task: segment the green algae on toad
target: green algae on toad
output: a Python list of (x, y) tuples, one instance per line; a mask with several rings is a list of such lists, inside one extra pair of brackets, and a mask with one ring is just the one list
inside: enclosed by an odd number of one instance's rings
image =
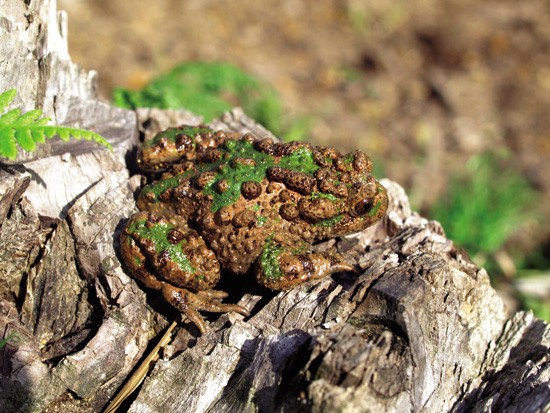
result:
[(268, 140), (260, 140), (249, 134), (242, 136), (232, 133), (212, 130), (204, 126), (183, 126), (166, 130), (141, 147), (138, 156), (138, 164), (145, 171), (166, 171), (159, 180), (143, 188), (136, 202), (140, 211), (130, 218), (121, 237), (122, 256), (129, 270), (148, 287), (160, 291), (166, 300), (183, 313), (204, 333), (207, 327), (199, 311), (248, 313), (247, 309), (238, 305), (221, 303), (228, 294), (212, 289), (218, 284), (221, 269), (237, 275), (252, 274), (261, 285), (274, 290), (282, 290), (335, 273), (354, 269), (338, 253), (308, 253), (310, 245), (317, 241), (360, 231), (380, 220), (386, 212), (388, 201), (385, 189), (371, 174), (371, 161), (360, 150), (343, 156), (334, 148), (314, 146), (304, 142), (279, 143)]

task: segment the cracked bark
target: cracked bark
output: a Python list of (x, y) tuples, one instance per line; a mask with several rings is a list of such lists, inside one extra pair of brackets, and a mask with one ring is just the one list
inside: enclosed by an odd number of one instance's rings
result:
[[(238, 284), (224, 280), (233, 300), (247, 306), (253, 315), (245, 320), (235, 313), (209, 318), (209, 333), (198, 338), (194, 327), (185, 321), (128, 408), (132, 412), (171, 411), (407, 411), (542, 411), (550, 407), (549, 325), (525, 312), (508, 315), (485, 273), (447, 239), (438, 223), (428, 221), (410, 210), (405, 192), (392, 181), (383, 180), (392, 200), (389, 213), (381, 223), (359, 234), (319, 244), (316, 249), (336, 248), (361, 270), (358, 274), (340, 274), (315, 284), (276, 294), (259, 289), (245, 277)], [(133, 194), (140, 184), (139, 176), (130, 177), (124, 160), (130, 159), (138, 137), (174, 124), (199, 122), (197, 115), (184, 111), (141, 110), (136, 113), (112, 107), (97, 99), (93, 75), (70, 63), (66, 44), (65, 15), (57, 12), (53, 1), (0, 2), (0, 47), (7, 58), (0, 63), (0, 90), (18, 88), (18, 104), (27, 109), (41, 106), (55, 122), (92, 128), (107, 137), (116, 149), (111, 153), (84, 142), (49, 142), (35, 154), (22, 154), (15, 165), (0, 167), (0, 331), (7, 342), (0, 350), (0, 412), (101, 411), (143, 355), (148, 343), (178, 315), (153, 294), (147, 293), (120, 266), (116, 233), (135, 208)], [(251, 132), (263, 138), (272, 135), (236, 109), (211, 124), (215, 128)]]

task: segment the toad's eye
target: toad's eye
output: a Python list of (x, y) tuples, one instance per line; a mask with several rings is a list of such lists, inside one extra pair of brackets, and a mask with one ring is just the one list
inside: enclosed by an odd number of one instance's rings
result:
[(373, 206), (373, 198), (366, 198), (361, 200), (355, 204), (354, 209), (355, 213), (360, 216), (367, 214), (372, 208)]

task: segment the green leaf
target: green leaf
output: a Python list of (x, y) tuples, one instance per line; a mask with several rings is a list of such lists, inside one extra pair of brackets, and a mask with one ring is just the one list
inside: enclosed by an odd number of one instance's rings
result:
[(16, 95), (16, 89), (12, 89), (7, 91), (0, 94), (0, 111), (4, 111), (14, 98)]
[(19, 145), (25, 150), (29, 152), (34, 151), (36, 147), (35, 143), (32, 137), (31, 130), (28, 128), (23, 128), (19, 129), (15, 129), (15, 137)]
[(51, 119), (47, 117), (44, 117), (39, 119), (33, 124), (36, 126), (46, 125)]
[(12, 126), (24, 126), (29, 125), (36, 124), (36, 122), (42, 115), (42, 111), (40, 110), (35, 109), (27, 112), (19, 117), (16, 121), (12, 123)]
[(1, 116), (0, 117), (0, 125), (8, 125), (12, 124), (17, 120), (21, 113), (21, 110), (18, 108), (10, 110)]
[(16, 93), (15, 89), (0, 94), (0, 110), (6, 112), (0, 115), (0, 155), (9, 159), (15, 159), (17, 155), (17, 145), (28, 152), (35, 151), (37, 143), (44, 143), (46, 138), (50, 138), (57, 136), (64, 141), (71, 139), (82, 139), (91, 140), (109, 148), (112, 146), (101, 136), (94, 132), (76, 128), (51, 125), (46, 125), (51, 119), (43, 117), (43, 112), (38, 109), (31, 110), (21, 115), (21, 108), (15, 108), (7, 111), (7, 107), (14, 97)]
[(8, 129), (2, 128), (0, 131), (0, 155), (7, 157), (9, 159), (15, 159), (17, 154), (16, 142), (15, 135), (15, 131), (12, 129)]
[(0, 340), (0, 350), (11, 340), (15, 337), (15, 333), (12, 333), (6, 337), (5, 338)]
[(45, 134), (41, 131), (37, 129), (31, 129), (31, 134), (34, 141), (34, 142), (39, 143), (44, 143), (45, 141)]
[(63, 129), (59, 128), (55, 131), (61, 140), (65, 141), (69, 141), (70, 139), (70, 134), (68, 130), (67, 129)]

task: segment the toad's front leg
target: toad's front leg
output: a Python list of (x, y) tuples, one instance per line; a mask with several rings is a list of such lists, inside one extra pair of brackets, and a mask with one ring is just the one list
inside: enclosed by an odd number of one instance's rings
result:
[(303, 253), (300, 248), (295, 248), (283, 245), (281, 242), (276, 241), (276, 237), (272, 237), (267, 240), (262, 252), (255, 264), (254, 269), (257, 280), (261, 285), (274, 290), (284, 290), (312, 280), (323, 278), (337, 272), (348, 271), (353, 271), (354, 267), (345, 261), (341, 255), (334, 253)]
[(204, 333), (207, 329), (199, 311), (222, 312), (234, 311), (247, 316), (249, 311), (242, 306), (222, 303), (222, 299), (228, 295), (224, 291), (211, 290), (218, 282), (220, 274), (219, 264), (214, 254), (195, 231), (187, 227), (186, 223), (176, 218), (169, 219), (146, 212), (138, 212), (130, 218), (121, 236), (120, 242), (123, 259), (132, 274), (150, 288), (161, 292), (166, 301), (183, 313)]

